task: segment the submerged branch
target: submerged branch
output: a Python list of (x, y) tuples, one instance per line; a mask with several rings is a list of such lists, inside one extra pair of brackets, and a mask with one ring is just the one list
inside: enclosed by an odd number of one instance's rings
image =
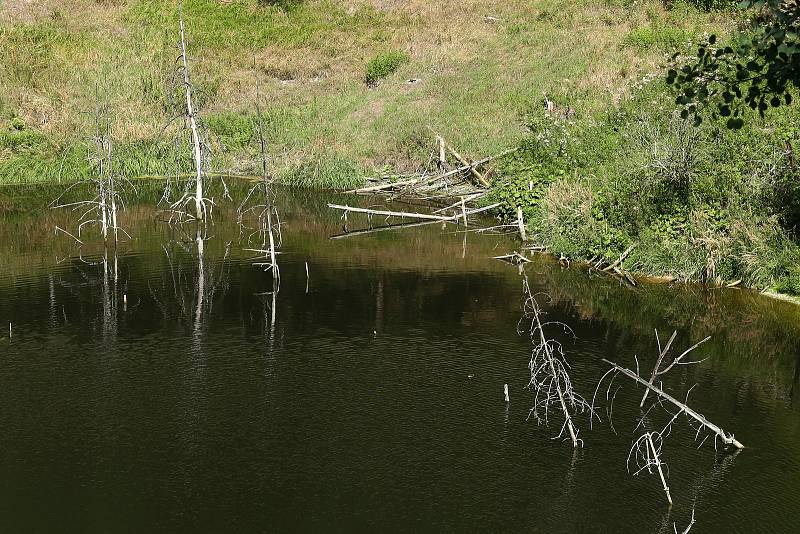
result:
[(602, 361), (609, 365), (616, 371), (628, 377), (644, 386), (675, 406), (719, 437), (722, 442), (727, 445), (732, 445), (739, 449), (745, 448), (732, 434), (726, 433), (723, 429), (709, 421), (701, 414), (694, 410), (684, 403), (676, 399), (658, 387), (639, 376), (636, 372), (620, 366), (611, 361), (602, 358)]

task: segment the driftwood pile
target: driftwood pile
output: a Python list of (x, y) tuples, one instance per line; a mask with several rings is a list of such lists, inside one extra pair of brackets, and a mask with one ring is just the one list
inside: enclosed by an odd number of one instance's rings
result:
[(491, 177), (495, 168), (489, 165), (492, 161), (514, 152), (517, 149), (510, 149), (495, 155), (473, 160), (462, 155), (457, 151), (440, 135), (434, 132), (436, 141), (425, 166), (417, 173), (383, 175), (376, 178), (367, 178), (372, 184), (348, 192), (362, 194), (390, 194), (395, 197), (412, 196), (417, 199), (439, 200), (443, 198), (466, 197), (482, 197), (491, 184)]
[[(517, 149), (507, 150), (495, 155), (473, 160), (456, 151), (442, 136), (435, 134), (436, 143), (426, 164), (419, 172), (407, 174), (391, 174), (367, 179), (371, 184), (346, 192), (355, 194), (386, 197), (388, 201), (413, 199), (415, 203), (421, 202), (431, 209), (428, 213), (367, 208), (336, 204), (327, 204), (331, 208), (343, 211), (343, 218), (346, 222), (348, 213), (365, 213), (371, 218), (377, 215), (386, 219), (386, 225), (352, 232), (347, 232), (335, 238), (438, 222), (452, 222), (469, 226), (469, 217), (496, 208), (499, 204), (484, 205), (480, 201), (488, 194), (494, 169), (489, 163), (511, 153)], [(402, 223), (389, 224), (391, 217), (402, 219)], [(490, 229), (500, 229), (498, 225)]]

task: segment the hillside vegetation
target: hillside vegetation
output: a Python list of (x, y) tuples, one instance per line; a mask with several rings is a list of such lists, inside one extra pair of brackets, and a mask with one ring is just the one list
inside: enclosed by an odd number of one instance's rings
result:
[[(433, 128), (463, 153), (478, 158), (518, 145), (522, 149), (498, 165), (493, 195), (505, 203), (500, 215), (510, 217), (521, 205), (534, 240), (568, 260), (613, 260), (631, 245), (636, 245), (622, 267), (635, 272), (720, 284), (736, 283), (800, 294), (800, 263), (795, 229), (800, 219), (800, 193), (792, 149), (798, 136), (798, 112), (791, 106), (748, 117), (743, 128), (732, 132), (711, 118), (697, 127), (682, 119), (663, 77), (672, 55), (692, 56), (699, 41), (712, 32), (726, 39), (745, 25), (745, 18), (729, 0), (511, 0), (505, 1), (335, 0), (184, 0), (183, 7), (201, 116), (210, 136), (215, 171), (247, 172), (255, 167), (254, 112), (258, 84), (264, 111), (272, 169), (284, 182), (315, 187), (349, 187), (382, 170), (412, 171), (426, 162), (433, 147)], [(86, 142), (92, 131), (96, 94), (104, 95), (114, 113), (115, 151), (119, 168), (130, 177), (175, 172), (176, 157), (171, 135), (180, 100), (175, 84), (178, 2), (149, 0), (44, 0), (38, 3), (19, 0), (0, 5), (0, 182), (73, 181), (87, 173)], [(549, 113), (543, 105), (545, 96), (555, 104)]]
[[(388, 0), (258, 2), (254, 0), (184, 0), (184, 7), (194, 79), (199, 93), (201, 113), (217, 146), (215, 168), (245, 170), (252, 159), (252, 120), (258, 79), (266, 108), (271, 153), (277, 173), (291, 180), (320, 185), (345, 185), (383, 166), (405, 171), (423, 164), (432, 145), (431, 126), (467, 155), (486, 155), (519, 142), (527, 133), (521, 115), (540, 106), (544, 95), (572, 106), (579, 116), (590, 117), (620, 101), (639, 77), (663, 64), (664, 54), (696, 34), (723, 27), (725, 16), (702, 13), (691, 7), (668, 10), (659, 2), (523, 0), (398, 1)], [(177, 2), (148, 0), (85, 0), (28, 2), (11, 0), (0, 6), (0, 178), (4, 181), (70, 178), (64, 164), (81, 162), (85, 153), (78, 147), (91, 133), (97, 83), (116, 114), (115, 131), (118, 152), (132, 173), (156, 173), (170, 146), (162, 131), (175, 110), (171, 86), (177, 54)]]

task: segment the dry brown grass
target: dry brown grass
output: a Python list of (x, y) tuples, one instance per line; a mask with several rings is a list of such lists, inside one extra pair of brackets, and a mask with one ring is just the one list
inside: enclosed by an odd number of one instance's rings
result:
[[(368, 28), (374, 35), (364, 35), (347, 24), (323, 25), (324, 35), (315, 35), (312, 44), (271, 43), (246, 49), (227, 46), (191, 50), (195, 80), (215, 89), (203, 110), (206, 114), (250, 111), (254, 107), (256, 78), (260, 81), (262, 96), (272, 110), (286, 110), (294, 117), (271, 146), (290, 163), (324, 151), (336, 151), (353, 161), (381, 166), (387, 164), (413, 168), (425, 154), (417, 141), (430, 124), (470, 156), (481, 156), (513, 144), (524, 134), (519, 122), (520, 114), (538, 105), (543, 92), (587, 116), (611, 106), (634, 80), (658, 67), (663, 52), (635, 50), (622, 46), (627, 33), (653, 16), (664, 16), (660, 1), (647, 0), (627, 9), (600, 0), (566, 3), (553, 0), (440, 0), (356, 0), (332, 2), (348, 14), (373, 9), (380, 26)], [(81, 45), (54, 45), (52, 62), (38, 74), (36, 87), (0, 81), (0, 99), (32, 126), (64, 140), (81, 136), (88, 126), (86, 112), (93, 108), (95, 80), (102, 79), (113, 86), (110, 99), (117, 116), (115, 135), (121, 139), (146, 139), (155, 135), (168, 117), (155, 95), (144, 96), (143, 87), (162, 87), (171, 51), (161, 32), (124, 16), (136, 2), (99, 2), (95, 0), (14, 0), (0, 6), (0, 25), (48, 24), (57, 26), (63, 33), (82, 36)], [(365, 64), (378, 53), (402, 49), (412, 60), (375, 89), (365, 87)], [(330, 9), (330, 1), (306, 0), (302, 8), (308, 13)], [(229, 4), (248, 4), (256, 15), (254, 0), (231, 0)], [(420, 80), (416, 85), (406, 84), (408, 77)]]

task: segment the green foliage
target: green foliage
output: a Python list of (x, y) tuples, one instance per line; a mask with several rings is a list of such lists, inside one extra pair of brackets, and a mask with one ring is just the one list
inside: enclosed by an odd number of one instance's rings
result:
[(23, 84), (31, 88), (38, 88), (42, 86), (41, 74), (49, 69), (56, 60), (55, 53), (61, 49), (69, 49), (76, 53), (89, 43), (84, 34), (71, 32), (56, 18), (51, 20), (36, 23), (14, 24), (0, 24), (0, 75), (3, 79)]
[(643, 82), (643, 89), (604, 115), (572, 123), (532, 113), (527, 120), (532, 132), (513, 159), (503, 165), (493, 201), (504, 201), (501, 214), (514, 221), (516, 205), (523, 206), (532, 238), (556, 254), (575, 260), (604, 259), (611, 263), (633, 242), (638, 245), (625, 261), (624, 269), (655, 275), (669, 274), (677, 278), (718, 284), (740, 279), (745, 285), (766, 288), (798, 279), (792, 267), (800, 257), (800, 248), (793, 233), (800, 215), (800, 174), (785, 148), (787, 143), (797, 141), (799, 113), (785, 113), (768, 131), (761, 125), (749, 124), (737, 131), (726, 130), (722, 118), (708, 120), (698, 127), (675, 111), (668, 89), (662, 82)]
[(363, 183), (364, 169), (360, 166), (336, 153), (327, 152), (315, 156), (291, 169), (281, 178), (281, 182), (296, 186), (317, 189), (347, 189), (359, 186)]
[(0, 159), (0, 176), (4, 177), (7, 183), (65, 182), (74, 182), (89, 178), (89, 166), (86, 157), (87, 151), (86, 147), (77, 144), (58, 150), (49, 150), (45, 151), (33, 150), (24, 150), (6, 159)]
[[(191, 49), (206, 48), (216, 50), (244, 49), (249, 50), (266, 46), (309, 47), (325, 50), (329, 44), (325, 42), (332, 33), (347, 27), (351, 29), (353, 39), (369, 40), (380, 25), (382, 14), (373, 8), (363, 7), (350, 14), (345, 4), (336, 2), (325, 2), (322, 7), (309, 5), (305, 2), (289, 0), (279, 1), (255, 9), (249, 2), (221, 2), (217, 0), (183, 0), (183, 11)], [(171, 30), (177, 25), (178, 15), (177, 2), (164, 2), (160, 0), (139, 0), (131, 5), (126, 17), (129, 22), (150, 25), (170, 25)]]
[(257, 4), (264, 7), (278, 7), (286, 11), (289, 11), (298, 7), (302, 4), (302, 0), (257, 0)]
[(796, 296), (800, 296), (800, 265), (792, 265), (787, 269), (785, 273), (777, 282), (774, 286), (773, 289), (778, 292)]
[(379, 54), (368, 62), (366, 68), (366, 83), (371, 86), (376, 85), (381, 80), (394, 73), (404, 64), (410, 60), (408, 54), (402, 51), (391, 51), (385, 53)]
[(491, 203), (502, 202), (497, 214), (507, 221), (516, 219), (517, 213), (517, 207), (522, 207), (526, 220), (535, 215), (539, 202), (542, 198), (549, 184), (565, 174), (565, 170), (558, 167), (557, 162), (550, 158), (537, 142), (525, 141), (522, 146), (522, 150), (516, 153), (503, 164), (502, 171), (503, 176), (495, 185), (491, 194)]
[(705, 12), (727, 10), (735, 9), (740, 0), (677, 0), (679, 1), (671, 0), (664, 0), (664, 4), (669, 8), (671, 8), (677, 4), (683, 2)]
[(10, 125), (13, 130), (21, 131), (25, 129), (26, 125), (24, 120), (20, 117), (14, 115), (10, 120)]
[[(42, 134), (30, 131), (12, 132), (14, 148), (9, 158), (0, 158), (0, 174), (6, 183), (72, 183), (88, 179), (90, 175), (90, 170), (87, 155), (92, 148), (83, 142), (77, 142), (61, 147), (53, 146)], [(149, 140), (119, 143), (114, 146), (114, 171), (124, 178), (148, 176), (162, 176), (174, 172), (178, 157), (175, 146), (168, 142)], [(3, 142), (9, 138), (0, 133), (0, 154), (4, 146)]]
[(693, 116), (696, 125), (703, 121), (699, 111), (708, 106), (712, 107), (712, 115), (725, 118), (727, 128), (740, 129), (746, 120), (743, 104), (756, 111), (763, 118), (768, 109), (792, 104), (793, 96), (800, 84), (800, 3), (780, 0), (744, 0), (739, 6), (759, 9), (751, 27), (732, 42), (723, 46), (718, 44), (716, 35), (712, 35), (699, 45), (696, 57), (684, 60), (674, 56), (675, 65), (667, 74), (667, 83), (675, 86), (678, 91), (676, 104), (683, 107), (681, 112), (684, 117)]

